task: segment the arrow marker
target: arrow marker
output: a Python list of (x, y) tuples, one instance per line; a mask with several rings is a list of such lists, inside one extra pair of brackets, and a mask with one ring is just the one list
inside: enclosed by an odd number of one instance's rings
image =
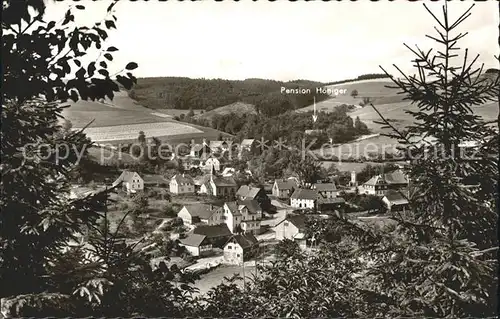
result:
[(316, 121), (318, 117), (316, 114), (316, 105), (315, 96), (312, 98), (314, 99), (313, 106), (313, 122), (317, 122)]

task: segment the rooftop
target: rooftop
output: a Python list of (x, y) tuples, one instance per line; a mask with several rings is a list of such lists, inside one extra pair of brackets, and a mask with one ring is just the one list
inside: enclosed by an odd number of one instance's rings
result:
[(247, 234), (242, 234), (234, 235), (228, 242), (234, 239), (243, 249), (252, 247), (253, 246), (258, 243), (258, 241), (254, 235), (249, 233)]
[(299, 188), (294, 191), (294, 192), (291, 196), (292, 199), (298, 199), (315, 200), (318, 198), (318, 194), (317, 190), (309, 189), (305, 189)]
[(226, 224), (222, 224), (218, 225), (211, 225), (213, 226), (205, 225), (201, 225), (195, 228), (192, 233), (195, 234), (204, 235), (208, 238), (213, 238), (231, 236), (232, 234)]
[(185, 238), (180, 240), (181, 244), (188, 246), (197, 247), (199, 247), (205, 239), (206, 238), (208, 238), (204, 235), (196, 234), (195, 233), (191, 233)]
[(211, 204), (189, 204), (184, 206), (193, 217), (198, 217), (201, 219), (207, 219), (211, 217), (215, 212), (221, 209), (221, 208), (222, 207)]

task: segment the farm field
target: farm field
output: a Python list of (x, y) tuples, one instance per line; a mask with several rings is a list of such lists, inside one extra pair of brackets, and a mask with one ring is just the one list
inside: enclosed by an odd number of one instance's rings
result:
[(139, 131), (143, 131), (146, 136), (170, 136), (186, 134), (204, 133), (202, 131), (189, 125), (181, 124), (178, 122), (170, 121), (172, 122), (151, 123), (137, 124), (120, 125), (101, 127), (90, 127), (85, 130), (86, 135), (91, 138), (91, 140), (98, 142), (105, 142), (121, 140), (130, 140), (137, 139), (138, 133)]
[(192, 139), (200, 142), (203, 138), (210, 139), (217, 139), (219, 135), (230, 136), (229, 134), (213, 129), (172, 120), (171, 116), (187, 112), (187, 110), (152, 110), (144, 107), (128, 97), (127, 93), (123, 91), (116, 93), (113, 101), (87, 101), (69, 102), (67, 107), (62, 110), (63, 117), (71, 122), (74, 129), (82, 128), (89, 125), (85, 132), (94, 142), (121, 143), (127, 143), (136, 141), (140, 130), (145, 132), (146, 137), (157, 137), (161, 140), (176, 143), (188, 142)]

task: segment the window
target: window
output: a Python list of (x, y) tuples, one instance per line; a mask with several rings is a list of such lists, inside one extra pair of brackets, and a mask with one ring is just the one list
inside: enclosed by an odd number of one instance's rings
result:
[(240, 256), (240, 254), (237, 254), (238, 259)]
[(232, 249), (232, 247), (233, 246), (229, 245), (228, 244), (227, 249)]
[(284, 223), (285, 228), (287, 226), (289, 226), (289, 224), (286, 220)]

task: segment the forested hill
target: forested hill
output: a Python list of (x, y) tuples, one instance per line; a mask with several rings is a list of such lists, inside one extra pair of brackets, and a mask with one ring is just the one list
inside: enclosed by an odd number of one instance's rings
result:
[[(243, 102), (253, 104), (259, 112), (264, 109), (270, 112), (263, 111), (264, 114), (272, 112), (279, 114), (291, 109), (297, 109), (312, 104), (314, 95), (319, 102), (330, 97), (325, 94), (316, 94), (315, 89), (325, 85), (323, 83), (306, 80), (297, 80), (286, 82), (253, 78), (244, 80), (204, 79), (193, 79), (181, 77), (160, 77), (156, 78), (139, 78), (136, 85), (129, 92), (129, 96), (148, 108), (159, 109), (198, 109), (209, 110), (237, 102)], [(311, 94), (280, 94), (281, 87), (294, 88), (311, 88)]]

